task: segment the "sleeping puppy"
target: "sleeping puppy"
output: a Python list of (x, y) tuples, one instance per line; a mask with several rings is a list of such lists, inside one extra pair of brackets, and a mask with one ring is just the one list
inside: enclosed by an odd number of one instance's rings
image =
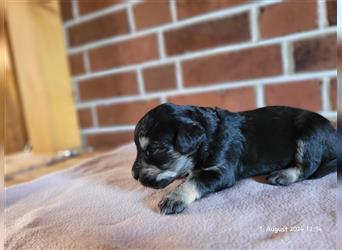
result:
[(267, 174), (267, 180), (268, 184), (284, 186), (310, 178), (319, 178), (337, 170), (336, 152), (337, 136), (336, 131), (327, 119), (316, 113), (295, 108), (276, 106), (261, 108), (254, 110), (234, 113), (218, 108), (207, 108), (192, 106), (180, 106), (168, 103), (156, 107), (147, 113), (137, 124), (134, 137), (137, 150), (137, 156), (132, 169), (132, 176), (144, 186), (160, 189), (165, 187), (178, 178), (186, 177), (185, 181), (174, 190), (167, 194), (159, 203), (161, 214), (173, 214), (180, 213), (193, 202), (211, 193), (233, 186), (238, 180), (253, 176)]

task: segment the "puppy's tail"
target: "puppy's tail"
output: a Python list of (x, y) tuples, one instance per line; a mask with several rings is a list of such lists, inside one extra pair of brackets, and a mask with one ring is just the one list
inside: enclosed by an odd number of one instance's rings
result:
[(321, 165), (309, 178), (310, 179), (315, 179), (323, 177), (333, 172), (336, 172), (337, 170), (337, 159), (334, 159)]

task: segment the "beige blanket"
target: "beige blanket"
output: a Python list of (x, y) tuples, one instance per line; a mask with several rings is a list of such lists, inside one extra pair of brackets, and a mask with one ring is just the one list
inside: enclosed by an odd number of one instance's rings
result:
[(160, 215), (157, 210), (158, 201), (171, 187), (161, 190), (155, 190), (144, 188), (131, 177), (131, 166), (135, 156), (135, 147), (131, 144), (64, 171), (49, 175), (29, 183), (6, 189), (6, 249), (107, 249), (120, 248), (143, 249), (192, 249), (196, 248), (209, 249), (334, 249), (336, 238), (336, 173), (317, 180), (309, 180), (286, 187), (277, 187), (262, 183), (262, 178), (248, 179), (241, 181), (233, 187), (209, 196), (195, 203), (182, 214), (173, 216)]

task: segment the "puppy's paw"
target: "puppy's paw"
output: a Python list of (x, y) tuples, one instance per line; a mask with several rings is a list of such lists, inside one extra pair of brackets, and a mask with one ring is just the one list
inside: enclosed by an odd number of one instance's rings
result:
[(300, 180), (302, 180), (302, 173), (303, 171), (301, 167), (291, 167), (289, 168), (280, 170), (272, 172), (267, 178), (268, 183), (273, 185), (277, 185), (286, 186), (291, 184)]
[(180, 199), (176, 197), (170, 197), (166, 196), (160, 201), (159, 206), (161, 214), (177, 214), (182, 212), (187, 206), (185, 202)]
[(277, 171), (272, 173), (266, 178), (268, 183), (272, 185), (276, 185), (285, 186), (289, 185), (293, 183), (292, 178), (285, 172), (281, 171)]

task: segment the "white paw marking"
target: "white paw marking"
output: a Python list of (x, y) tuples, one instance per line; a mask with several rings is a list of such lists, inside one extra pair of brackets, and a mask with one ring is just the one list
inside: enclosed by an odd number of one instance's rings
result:
[(302, 172), (302, 171), (300, 167), (291, 167), (293, 168), (289, 168), (281, 171), (292, 181), (290, 182), (296, 182), (299, 178)]
[(170, 193), (171, 196), (175, 196), (178, 197), (184, 202), (188, 205), (189, 204), (193, 202), (197, 199), (200, 198), (200, 193), (195, 183), (191, 181), (188, 180), (176, 188), (177, 189)]

